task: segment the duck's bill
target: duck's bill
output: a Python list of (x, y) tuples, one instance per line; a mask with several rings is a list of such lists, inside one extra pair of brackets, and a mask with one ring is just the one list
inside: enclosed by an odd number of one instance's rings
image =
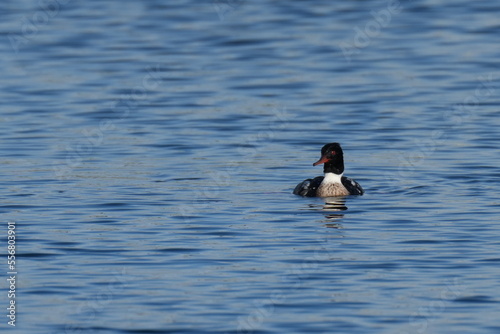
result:
[(313, 163), (313, 166), (317, 166), (317, 165), (325, 163), (329, 161), (329, 159), (325, 156), (324, 156), (320, 158), (317, 162)]

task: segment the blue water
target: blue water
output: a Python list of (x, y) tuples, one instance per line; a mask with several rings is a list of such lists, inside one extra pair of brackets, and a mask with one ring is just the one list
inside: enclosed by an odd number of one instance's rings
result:
[[(499, 159), (500, 95), (500, 5), (495, 2), (453, 1), (287, 1), (122, 1), (26, 0), (1, 3), (2, 62), (0, 127), (2, 243), (0, 272), (7, 273), (7, 220), (17, 224), (17, 315), (15, 328), (7, 324), (8, 288), (5, 278), (0, 285), (0, 328), (19, 333), (417, 333), (499, 333), (500, 290)], [(302, 198), (290, 194), (298, 182), (321, 174), (321, 167), (312, 167), (322, 145), (333, 141), (343, 144), (347, 176), (356, 179), (366, 190), (365, 196), (336, 199)]]

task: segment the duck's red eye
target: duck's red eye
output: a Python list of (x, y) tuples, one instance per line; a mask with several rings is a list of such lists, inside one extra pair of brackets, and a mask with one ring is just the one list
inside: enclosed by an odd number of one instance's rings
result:
[(331, 151), (331, 154), (334, 155), (337, 153), (335, 151)]

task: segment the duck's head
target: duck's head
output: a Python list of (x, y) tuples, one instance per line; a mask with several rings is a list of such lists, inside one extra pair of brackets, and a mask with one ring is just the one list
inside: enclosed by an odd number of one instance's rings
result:
[(313, 164), (314, 167), (320, 164), (324, 164), (324, 172), (326, 173), (331, 172), (337, 174), (342, 174), (344, 170), (343, 153), (342, 149), (339, 143), (330, 143), (323, 146), (321, 150), (321, 157), (318, 161)]

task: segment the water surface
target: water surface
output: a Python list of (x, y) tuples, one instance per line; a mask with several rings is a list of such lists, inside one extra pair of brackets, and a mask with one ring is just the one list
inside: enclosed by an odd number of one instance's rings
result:
[[(18, 234), (18, 317), (15, 332), (32, 333), (498, 333), (500, 237), (498, 213), (500, 97), (498, 4), (481, 2), (403, 1), (394, 9), (386, 1), (316, 2), (223, 1), (199, 2), (186, 0), (171, 2), (102, 1), (94, 3), (68, 1), (46, 7), (37, 1), (4, 2), (0, 31), (3, 35), (0, 130), (2, 221), (16, 221)], [(311, 167), (326, 142), (341, 142), (345, 152), (346, 176), (357, 179), (367, 194), (327, 205), (323, 199), (297, 197), (290, 193), (298, 182), (321, 174), (321, 167)]]

